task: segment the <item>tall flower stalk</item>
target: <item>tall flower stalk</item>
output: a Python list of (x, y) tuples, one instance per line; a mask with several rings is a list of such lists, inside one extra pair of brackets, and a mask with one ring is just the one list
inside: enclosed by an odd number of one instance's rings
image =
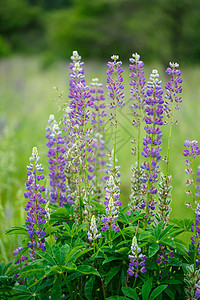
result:
[(99, 83), (99, 78), (93, 78), (90, 91), (91, 95), (91, 100), (93, 103), (90, 114), (90, 122), (92, 126), (92, 133), (91, 138), (88, 142), (88, 169), (89, 173), (88, 177), (92, 182), (93, 186), (95, 187), (96, 193), (100, 194), (101, 190), (100, 183), (105, 181), (105, 174), (103, 177), (103, 173), (105, 173), (105, 163), (106, 165), (105, 158), (105, 143), (103, 135), (105, 130), (105, 122), (106, 124), (105, 118), (107, 114), (105, 110), (106, 106), (104, 92), (102, 83)]
[[(194, 266), (196, 270), (196, 266), (199, 262), (198, 255), (199, 257), (199, 237), (200, 231), (198, 226), (200, 222), (200, 207), (199, 200), (195, 197), (199, 197), (199, 187), (198, 183), (200, 180), (199, 178), (200, 172), (198, 168), (197, 174), (197, 178), (196, 179), (194, 168), (194, 161), (196, 157), (196, 156), (200, 155), (200, 149), (196, 140), (192, 141), (186, 140), (184, 143), (185, 148), (183, 154), (187, 159), (186, 160), (186, 164), (187, 168), (185, 169), (185, 173), (191, 177), (186, 180), (186, 186), (191, 187), (191, 189), (186, 192), (187, 195), (191, 195), (192, 197), (192, 203), (188, 203), (187, 206), (192, 208), (194, 212), (194, 221), (191, 229), (194, 234), (195, 235), (191, 237), (191, 241), (194, 246)], [(196, 186), (196, 182), (197, 180), (197, 184)]]
[(178, 63), (173, 63), (169, 62), (170, 67), (167, 68), (166, 73), (171, 76), (171, 77), (170, 81), (166, 84), (165, 88), (166, 90), (166, 94), (165, 96), (166, 100), (164, 104), (164, 110), (166, 114), (166, 116), (169, 120), (169, 126), (170, 126), (168, 138), (168, 145), (166, 161), (166, 177), (168, 177), (169, 168), (170, 150), (171, 137), (172, 133), (172, 129), (173, 125), (178, 124), (178, 121), (174, 121), (175, 114), (175, 110), (179, 110), (179, 105), (182, 101), (182, 97), (180, 95), (181, 91), (182, 93), (182, 88), (181, 84), (182, 82), (181, 71), (178, 69), (179, 65)]
[(55, 204), (62, 207), (66, 203), (73, 204), (73, 202), (70, 198), (66, 196), (66, 179), (65, 168), (66, 162), (64, 157), (65, 151), (64, 144), (65, 142), (61, 135), (63, 135), (54, 117), (54, 115), (50, 115), (48, 123), (50, 124), (46, 128), (47, 133), (46, 138), (48, 139), (48, 143), (46, 144), (49, 148), (47, 156), (50, 157), (48, 161), (50, 165), (49, 167), (50, 173), (49, 172), (50, 182), (50, 203)]
[(161, 143), (162, 131), (160, 127), (163, 123), (162, 119), (163, 117), (163, 100), (162, 96), (163, 92), (161, 86), (161, 82), (159, 79), (159, 75), (157, 70), (153, 70), (147, 85), (145, 105), (145, 114), (146, 112), (145, 121), (146, 124), (144, 128), (146, 132), (146, 137), (144, 137), (143, 142), (144, 147), (142, 152), (143, 156), (147, 159), (141, 166), (145, 173), (141, 180), (145, 185), (147, 189), (146, 212), (146, 219), (144, 227), (148, 226), (147, 225), (147, 220), (149, 224), (150, 223), (154, 214), (155, 207), (156, 201), (157, 189), (155, 185), (158, 180), (159, 164), (160, 159), (161, 161), (161, 146), (160, 148)]
[(131, 99), (133, 103), (131, 107), (133, 110), (133, 118), (132, 125), (137, 128), (137, 143), (134, 139), (132, 142), (134, 144), (132, 154), (137, 155), (137, 161), (135, 166), (131, 168), (132, 172), (133, 172), (131, 180), (132, 185), (131, 189), (132, 191), (130, 197), (131, 201), (128, 206), (134, 211), (138, 211), (144, 208), (145, 204), (144, 197), (146, 190), (143, 184), (140, 179), (143, 175), (144, 171), (140, 167), (140, 155), (141, 149), (140, 151), (141, 137), (141, 127), (144, 115), (145, 95), (145, 86), (146, 82), (144, 74), (144, 67), (143, 69), (144, 63), (140, 59), (140, 55), (136, 54), (132, 54), (132, 58), (129, 59), (130, 63), (129, 68), (131, 72), (130, 76), (131, 80), (130, 83), (131, 89), (130, 91), (131, 95)]
[(181, 84), (182, 82), (181, 73), (179, 69), (178, 70), (179, 64), (177, 63), (173, 63), (169, 62), (170, 67), (167, 68), (166, 73), (172, 77), (165, 87), (166, 91), (165, 100), (163, 108), (165, 112), (166, 117), (168, 121), (162, 122), (169, 125), (168, 143), (167, 150), (167, 154), (164, 159), (166, 163), (166, 174), (161, 173), (161, 180), (159, 183), (159, 194), (158, 201), (159, 199), (158, 211), (156, 214), (156, 222), (164, 221), (164, 227), (168, 223), (171, 210), (171, 205), (172, 197), (171, 193), (172, 187), (171, 183), (172, 181), (172, 177), (169, 173), (170, 148), (172, 133), (172, 129), (174, 125), (178, 124), (178, 120), (174, 121), (175, 115), (175, 110), (179, 110), (179, 105), (182, 101), (180, 94), (182, 92), (182, 88)]
[(30, 160), (30, 164), (27, 168), (27, 173), (28, 177), (27, 181), (25, 185), (27, 190), (24, 194), (25, 198), (29, 199), (25, 207), (26, 212), (27, 210), (26, 226), (28, 229), (29, 237), (29, 241), (27, 245), (29, 248), (29, 255), (32, 259), (36, 258), (35, 250), (39, 249), (45, 251), (46, 248), (44, 243), (45, 241), (45, 234), (46, 234), (44, 226), (46, 222), (46, 212), (43, 206), (46, 202), (42, 194), (45, 190), (44, 186), (39, 184), (39, 180), (40, 181), (44, 179), (44, 175), (40, 174), (43, 170), (42, 165), (38, 163), (40, 158), (39, 158), (37, 149), (35, 146), (32, 151), (32, 155), (29, 160)]
[(117, 118), (117, 108), (122, 108), (125, 104), (126, 103), (122, 100), (124, 99), (124, 95), (123, 88), (124, 90), (123, 81), (123, 77), (122, 75), (123, 71), (122, 66), (122, 62), (118, 61), (119, 57), (118, 55), (114, 55), (110, 58), (114, 61), (108, 62), (107, 67), (108, 67), (107, 74), (107, 80), (108, 98), (110, 102), (108, 108), (114, 112), (110, 113), (109, 117), (110, 121), (110, 125), (115, 127), (114, 138), (114, 145), (113, 166), (113, 170), (115, 170), (115, 161), (117, 148), (117, 123), (118, 125)]
[[(71, 72), (70, 73), (70, 91), (69, 96), (70, 102), (69, 106), (70, 110), (68, 114), (69, 118), (69, 124), (68, 129), (70, 133), (70, 139), (67, 143), (69, 149), (68, 154), (67, 160), (74, 159), (70, 155), (70, 149), (76, 142), (77, 146), (74, 149), (77, 153), (79, 167), (77, 164), (77, 159), (75, 163), (76, 167), (80, 169), (76, 172), (78, 180), (77, 179), (78, 186), (77, 186), (79, 202), (80, 222), (82, 224), (83, 216), (83, 208), (84, 204), (82, 191), (83, 183), (85, 183), (85, 187), (84, 187), (86, 194), (85, 200), (89, 202), (89, 190), (88, 173), (87, 148), (88, 148), (87, 141), (88, 137), (87, 134), (86, 125), (89, 118), (90, 112), (88, 108), (93, 105), (89, 88), (85, 83), (84, 71), (83, 64), (79, 55), (77, 51), (74, 51), (72, 57), (71, 56), (72, 62), (70, 65)], [(88, 203), (85, 204), (89, 207), (89, 203)], [(76, 141), (77, 137), (79, 142)], [(72, 168), (71, 170), (72, 174), (73, 172)]]

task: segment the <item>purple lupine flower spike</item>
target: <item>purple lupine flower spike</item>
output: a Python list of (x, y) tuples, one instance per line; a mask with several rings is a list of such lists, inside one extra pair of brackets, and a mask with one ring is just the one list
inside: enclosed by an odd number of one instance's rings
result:
[(89, 91), (89, 87), (85, 85), (85, 80), (84, 73), (83, 62), (81, 62), (81, 57), (79, 56), (77, 51), (74, 51), (72, 57), (71, 56), (72, 62), (70, 65), (71, 70), (70, 75), (70, 91), (69, 95), (70, 101), (69, 108), (72, 110), (69, 112), (69, 116), (71, 121), (72, 128), (76, 125), (80, 126), (84, 126), (89, 118), (89, 111), (86, 107), (92, 106), (93, 102), (90, 99), (91, 95)]
[(27, 210), (26, 227), (28, 228), (29, 238), (28, 246), (29, 248), (29, 254), (32, 259), (36, 258), (35, 251), (36, 249), (40, 250), (45, 251), (46, 248), (44, 243), (45, 239), (44, 237), (46, 233), (44, 227), (45, 222), (46, 224), (46, 212), (43, 206), (46, 202), (42, 194), (45, 190), (44, 186), (39, 184), (39, 181), (44, 179), (44, 175), (38, 173), (43, 171), (42, 165), (38, 163), (39, 159), (38, 153), (36, 147), (34, 147), (32, 152), (32, 156), (30, 158), (30, 164), (31, 165), (27, 166), (28, 171), (27, 173), (28, 177), (27, 181), (25, 185), (27, 190), (24, 194), (25, 198), (29, 199), (25, 207), (26, 212)]
[(108, 74), (107, 80), (108, 98), (110, 102), (109, 105), (109, 109), (114, 109), (114, 112), (110, 114), (111, 125), (117, 126), (116, 109), (118, 107), (122, 108), (125, 104), (124, 100), (123, 102), (124, 97), (124, 93), (123, 91), (124, 87), (122, 83), (123, 83), (123, 76), (121, 75), (123, 72), (122, 66), (122, 62), (118, 61), (119, 57), (118, 55), (114, 55), (110, 58), (114, 61), (112, 62), (108, 62), (107, 67), (108, 65), (107, 76)]
[(94, 214), (91, 219), (90, 232), (89, 230), (87, 234), (88, 236), (88, 240), (90, 241), (95, 240), (101, 237), (101, 233), (98, 233), (96, 221)]
[(119, 197), (120, 195), (120, 190), (117, 184), (116, 183), (116, 179), (111, 175), (107, 181), (106, 184), (107, 185), (106, 189), (105, 202), (104, 201), (106, 212), (106, 216), (102, 218), (102, 221), (104, 224), (102, 231), (105, 231), (109, 229), (116, 231), (114, 232), (119, 232), (120, 230), (119, 226), (115, 224), (118, 218), (118, 213), (120, 205), (121, 207), (122, 202), (121, 202)]
[(46, 138), (48, 138), (48, 143), (46, 144), (49, 148), (47, 156), (50, 157), (48, 161), (50, 165), (49, 167), (50, 173), (49, 172), (50, 181), (50, 189), (49, 193), (50, 199), (50, 203), (55, 204), (62, 207), (66, 203), (73, 204), (73, 201), (66, 196), (66, 179), (65, 168), (66, 162), (64, 156), (65, 152), (64, 143), (65, 143), (64, 138), (61, 137), (62, 133), (54, 117), (54, 115), (50, 115), (48, 123), (50, 124), (46, 128), (47, 133)]
[(104, 158), (106, 154), (105, 153), (105, 143), (104, 139), (103, 134), (105, 130), (105, 117), (107, 114), (105, 111), (106, 106), (105, 101), (103, 86), (99, 81), (98, 77), (92, 80), (90, 92), (91, 94), (91, 100), (93, 103), (90, 115), (90, 121), (93, 128), (93, 137), (91, 137), (91, 140), (88, 140), (88, 169), (89, 173), (88, 178), (93, 181), (98, 190), (99, 179), (101, 182), (105, 182), (105, 176), (99, 177), (100, 173), (105, 173), (105, 165), (106, 163)]
[(145, 158), (150, 158), (150, 162), (145, 162), (141, 164), (141, 168), (146, 171), (146, 175), (140, 180), (147, 185), (148, 189), (148, 203), (146, 204), (148, 207), (149, 223), (151, 220), (151, 216), (154, 215), (153, 211), (155, 208), (155, 196), (157, 193), (157, 189), (154, 184), (158, 181), (159, 164), (158, 164), (161, 159), (161, 149), (160, 145), (161, 143), (162, 131), (159, 127), (164, 124), (162, 120), (163, 116), (163, 100), (162, 96), (163, 92), (161, 86), (161, 81), (159, 81), (159, 75), (157, 70), (153, 70), (148, 83), (147, 84), (145, 107), (146, 116), (145, 119), (146, 126), (144, 128), (147, 134), (143, 142), (144, 147), (142, 153)]
[[(14, 277), (18, 279), (18, 283), (21, 284), (23, 284), (23, 280), (19, 277), (19, 275), (18, 271), (21, 270), (22, 264), (24, 265), (22, 266), (27, 266), (27, 263), (23, 263), (29, 258), (25, 255), (21, 255), (21, 257), (15, 262), (16, 266), (17, 264), (21, 265), (19, 267), (21, 268), (16, 268), (18, 269), (14, 270), (18, 272), (14, 274)], [(17, 248), (17, 249), (13, 251), (13, 255), (16, 256), (18, 255), (23, 248), (24, 247), (21, 247)]]
[(128, 256), (130, 260), (129, 267), (127, 271), (127, 273), (131, 276), (137, 277), (139, 276), (139, 272), (144, 273), (148, 272), (147, 271), (145, 267), (146, 263), (146, 256), (141, 253), (141, 248), (138, 246), (136, 236), (134, 236), (132, 242), (131, 248), (132, 254)]
[[(179, 103), (183, 102), (182, 101), (182, 97), (180, 95), (181, 91), (182, 93), (182, 88), (181, 84), (182, 82), (181, 71), (178, 69), (179, 65), (178, 63), (171, 63), (172, 62), (169, 63), (170, 67), (167, 68), (166, 73), (170, 75), (172, 77), (171, 78), (170, 82), (167, 83), (165, 87), (166, 91), (166, 95), (165, 96), (166, 100), (164, 104), (164, 108), (163, 109), (165, 110), (167, 118), (173, 118), (173, 112), (170, 106), (170, 103), (174, 103), (174, 108), (178, 110), (179, 108)], [(178, 123), (176, 120), (174, 124), (176, 124)]]
[(139, 127), (141, 121), (142, 113), (145, 103), (145, 88), (146, 80), (144, 74), (144, 67), (143, 69), (144, 63), (140, 59), (140, 54), (139, 56), (137, 53), (133, 54), (132, 53), (132, 58), (129, 59), (130, 63), (129, 68), (131, 71), (130, 77), (131, 79), (130, 85), (131, 87), (130, 93), (131, 92), (131, 99), (134, 103), (130, 106), (134, 109), (134, 111), (133, 115), (138, 118), (134, 120), (133, 119), (132, 125)]

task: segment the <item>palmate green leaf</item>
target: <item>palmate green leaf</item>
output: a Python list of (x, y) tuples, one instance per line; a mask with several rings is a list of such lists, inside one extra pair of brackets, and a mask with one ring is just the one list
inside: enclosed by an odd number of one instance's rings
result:
[(64, 265), (66, 266), (68, 262), (69, 262), (71, 261), (73, 257), (76, 257), (74, 256), (78, 253), (77, 252), (79, 253), (81, 248), (83, 248), (83, 245), (78, 245), (80, 246), (77, 246), (71, 249), (69, 253), (67, 255), (65, 259)]
[(5, 265), (3, 264), (5, 263), (1, 264), (0, 269), (0, 275), (5, 275), (8, 270), (13, 264), (15, 262), (12, 261), (10, 262)]
[(50, 265), (56, 265), (56, 262), (53, 258), (49, 253), (38, 250), (39, 251), (35, 251), (36, 254), (50, 263)]
[(166, 289), (168, 285), (162, 285), (158, 286), (158, 287), (154, 289), (149, 298), (149, 300), (153, 300), (158, 296)]
[(132, 299), (136, 300), (140, 300), (139, 296), (137, 295), (136, 290), (129, 287), (122, 287), (122, 291), (124, 294), (126, 296)]
[(55, 281), (51, 290), (51, 300), (60, 300), (62, 295), (62, 288), (61, 290), (62, 282), (62, 278), (63, 277), (59, 276), (55, 279), (57, 280)]
[(15, 283), (15, 281), (14, 277), (2, 276), (0, 276), (0, 284), (7, 286), (10, 286)]
[(181, 240), (176, 239), (174, 242), (175, 244), (175, 249), (179, 252), (177, 253), (181, 253), (187, 261), (188, 261), (190, 257), (189, 258), (188, 251), (188, 250), (185, 246)]
[(69, 213), (66, 208), (62, 207), (59, 208), (55, 211), (51, 213), (50, 217), (50, 221), (49, 223), (51, 224), (55, 222), (55, 221), (58, 222), (63, 222), (69, 220)]
[(158, 243), (155, 243), (151, 245), (148, 250), (148, 257), (150, 258), (156, 254), (158, 252), (159, 248), (159, 247)]
[(122, 296), (112, 296), (105, 299), (109, 300), (124, 300), (124, 297)]
[(99, 272), (91, 266), (87, 265), (79, 265), (81, 266), (77, 266), (77, 271), (83, 274), (90, 275), (90, 274), (98, 276), (100, 276)]
[(61, 247), (60, 245), (53, 245), (52, 250), (53, 253), (56, 261), (59, 266), (63, 265), (70, 250), (70, 246), (67, 244), (66, 244)]
[(111, 269), (107, 274), (105, 278), (105, 284), (108, 285), (108, 284), (119, 271), (121, 267), (122, 266), (118, 266), (111, 268)]
[(155, 270), (157, 269), (157, 267), (153, 261), (152, 259), (147, 258), (146, 263), (145, 269), (146, 267), (146, 269)]
[(20, 269), (19, 273), (21, 277), (25, 277), (40, 274), (38, 275), (44, 276), (45, 273), (44, 268), (42, 265), (32, 264), (30, 265), (29, 265), (25, 267), (21, 270)]
[(14, 287), (14, 291), (15, 289), (16, 291), (21, 293), (24, 294), (32, 294), (32, 293), (26, 286), (22, 285), (17, 285), (19, 286)]
[(117, 253), (124, 253), (122, 254), (127, 253), (130, 251), (130, 248), (127, 247), (123, 247), (114, 251)]
[(122, 258), (110, 256), (111, 257), (106, 257), (102, 264), (103, 265), (112, 261), (118, 260), (122, 260)]
[(73, 261), (75, 263), (76, 262), (78, 258), (82, 257), (84, 254), (89, 253), (87, 252), (94, 250), (91, 248), (89, 249), (83, 249), (85, 250), (79, 249), (77, 252), (76, 251), (70, 259), (69, 262)]
[(183, 218), (183, 219), (174, 218), (170, 218), (170, 223), (176, 224), (175, 225), (179, 228), (184, 229), (184, 231), (186, 231), (191, 232), (191, 229), (193, 221), (192, 219)]
[(148, 279), (143, 285), (142, 290), (142, 298), (143, 300), (147, 300), (149, 299), (149, 295), (152, 288), (153, 278)]
[(75, 264), (73, 263), (68, 263), (66, 267), (63, 267), (68, 271), (73, 271), (77, 270), (77, 268)]
[(12, 227), (6, 230), (5, 233), (6, 234), (8, 235), (13, 234), (17, 234), (28, 235), (28, 231), (27, 228), (20, 226), (14, 226), (16, 227)]
[(165, 238), (172, 235), (173, 234), (175, 225), (167, 225), (167, 226), (162, 232), (160, 235), (159, 239), (160, 237), (160, 239)]
[(132, 224), (137, 222), (138, 220), (143, 219), (143, 218), (145, 215), (145, 213), (143, 213), (139, 214), (139, 215), (132, 218), (131, 222)]
[(93, 288), (95, 277), (96, 276), (91, 276), (89, 280), (85, 283), (84, 291), (86, 299), (89, 300), (93, 300), (92, 296)]
[(17, 299), (22, 300), (26, 300), (33, 299), (33, 298), (32, 294), (27, 296), (28, 295), (24, 295), (20, 294), (21, 295), (14, 295), (14, 298), (12, 299), (19, 300)]
[(173, 240), (169, 238), (164, 238), (160, 240), (159, 239), (159, 243), (169, 247), (170, 248), (175, 248), (175, 244), (174, 240)]
[(148, 233), (144, 234), (140, 234), (138, 240), (141, 241), (146, 240), (144, 241), (152, 242), (156, 242), (156, 240), (155, 236)]
[(90, 202), (92, 205), (94, 210), (101, 212), (102, 214), (106, 214), (105, 207), (101, 204), (96, 201), (92, 200), (90, 200)]
[(171, 290), (167, 288), (165, 291), (165, 293), (169, 296), (171, 300), (175, 300), (175, 298), (174, 294)]
[(160, 221), (156, 227), (155, 226), (154, 233), (156, 240), (159, 240), (162, 230), (163, 226), (163, 220), (161, 223)]

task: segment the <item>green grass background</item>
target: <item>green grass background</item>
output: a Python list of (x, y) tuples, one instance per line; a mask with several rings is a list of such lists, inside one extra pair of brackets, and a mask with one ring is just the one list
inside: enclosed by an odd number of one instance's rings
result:
[[(12, 256), (12, 252), (20, 243), (20, 237), (14, 236), (4, 236), (4, 230), (11, 226), (22, 225), (25, 219), (24, 206), (26, 202), (23, 195), (26, 178), (26, 166), (33, 147), (37, 145), (42, 164), (46, 167), (44, 173), (48, 175), (47, 152), (45, 133), (45, 128), (50, 114), (54, 114), (58, 121), (62, 114), (58, 109), (57, 100), (62, 104), (66, 102), (68, 93), (69, 62), (58, 62), (48, 67), (44, 66), (42, 60), (37, 57), (28, 57), (16, 56), (11, 58), (0, 61), (0, 180), (0, 257), (7, 262)], [(194, 140), (200, 140), (199, 122), (200, 110), (200, 67), (194, 66), (181, 68), (183, 79), (183, 102), (176, 114), (179, 124), (173, 128), (171, 145), (170, 172), (173, 176), (172, 207), (171, 217), (192, 217), (192, 212), (183, 204), (188, 200), (185, 194), (185, 184), (186, 176), (184, 172), (186, 159), (182, 156), (184, 139)], [(122, 190), (121, 197), (124, 204), (128, 203), (131, 185), (130, 181), (131, 173), (130, 169), (136, 160), (131, 154), (131, 146), (130, 139), (136, 137), (137, 133), (136, 129), (132, 127), (129, 106), (128, 104), (119, 115), (118, 148), (117, 154), (121, 168)], [(106, 80), (106, 63), (86, 62), (86, 83), (90, 83), (92, 78), (97, 77), (105, 84)], [(157, 67), (164, 85), (168, 79), (165, 73), (165, 66), (160, 65), (154, 64), (145, 66), (145, 73), (147, 80), (152, 69)], [(125, 101), (130, 103), (128, 62), (124, 67), (124, 80), (126, 97)], [(162, 156), (166, 155), (168, 130), (167, 126), (163, 127)], [(106, 139), (109, 142), (112, 132), (107, 132)], [(112, 149), (110, 141), (107, 148)], [(197, 164), (200, 164), (200, 159), (197, 157)], [(161, 169), (165, 167), (161, 161)], [(62, 91), (62, 97), (58, 96)], [(52, 88), (57, 87), (58, 91)]]

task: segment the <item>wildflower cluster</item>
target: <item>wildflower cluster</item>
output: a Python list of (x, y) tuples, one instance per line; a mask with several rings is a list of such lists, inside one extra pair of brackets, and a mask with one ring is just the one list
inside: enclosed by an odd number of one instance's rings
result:
[(36, 249), (40, 249), (44, 252), (46, 248), (44, 243), (45, 241), (45, 234), (46, 234), (44, 226), (46, 222), (46, 212), (43, 206), (46, 202), (42, 194), (45, 190), (43, 185), (39, 186), (39, 181), (44, 179), (44, 175), (38, 173), (43, 171), (42, 165), (38, 163), (40, 159), (38, 155), (37, 149), (38, 148), (34, 147), (32, 152), (32, 156), (30, 158), (30, 165), (26, 167), (28, 168), (27, 176), (28, 174), (28, 179), (25, 185), (27, 190), (24, 194), (25, 198), (29, 199), (25, 207), (26, 212), (27, 210), (26, 227), (28, 228), (29, 238), (30, 239), (28, 243), (30, 257), (36, 258), (35, 251)]
[[(11, 298), (22, 299), (34, 298), (43, 299), (87, 299), (142, 298), (185, 299), (192, 300), (200, 298), (200, 266), (199, 262), (200, 226), (200, 167), (195, 172), (195, 165), (200, 152), (197, 141), (185, 141), (186, 173), (189, 177), (186, 184), (192, 188), (187, 193), (191, 195), (193, 201), (187, 205), (192, 208), (194, 215), (193, 220), (181, 220), (170, 218), (172, 197), (171, 192), (172, 177), (169, 172), (171, 129), (174, 124), (174, 111), (178, 109), (181, 101), (182, 83), (181, 73), (177, 63), (171, 63), (166, 73), (172, 77), (165, 87), (166, 93), (164, 98), (158, 71), (153, 70), (147, 83), (144, 74), (144, 64), (139, 55), (135, 52), (130, 59), (130, 95), (133, 119), (133, 151), (135, 155), (132, 170), (130, 203), (122, 208), (121, 170), (117, 160), (119, 119), (122, 107), (128, 116), (125, 106), (122, 63), (117, 55), (113, 55), (107, 65), (107, 98), (104, 94), (103, 86), (96, 77), (89, 87), (86, 83), (84, 65), (78, 52), (74, 50), (70, 66), (68, 103), (64, 104), (65, 109), (59, 123), (55, 120), (54, 115), (50, 115), (46, 132), (48, 150), (49, 176), (45, 188), (41, 183), (45, 179), (36, 146), (33, 149), (28, 168), (25, 196), (27, 200), (25, 208), (27, 214), (24, 227), (11, 228), (7, 233), (18, 233), (26, 235), (22, 246), (13, 252), (16, 258), (8, 267), (0, 268), (0, 298), (5, 299)], [(109, 142), (113, 145), (113, 151), (109, 154), (106, 149), (104, 140), (105, 126), (110, 120), (114, 132)], [(170, 125), (167, 154), (161, 152), (162, 124)], [(177, 236), (187, 230), (192, 235), (189, 249)], [(11, 288), (8, 283), (10, 279), (15, 282)], [(161, 159), (167, 162), (163, 167)], [(111, 113), (107, 117), (107, 107)], [(1, 291), (2, 281), (5, 286)], [(6, 272), (5, 279), (2, 272)]]

